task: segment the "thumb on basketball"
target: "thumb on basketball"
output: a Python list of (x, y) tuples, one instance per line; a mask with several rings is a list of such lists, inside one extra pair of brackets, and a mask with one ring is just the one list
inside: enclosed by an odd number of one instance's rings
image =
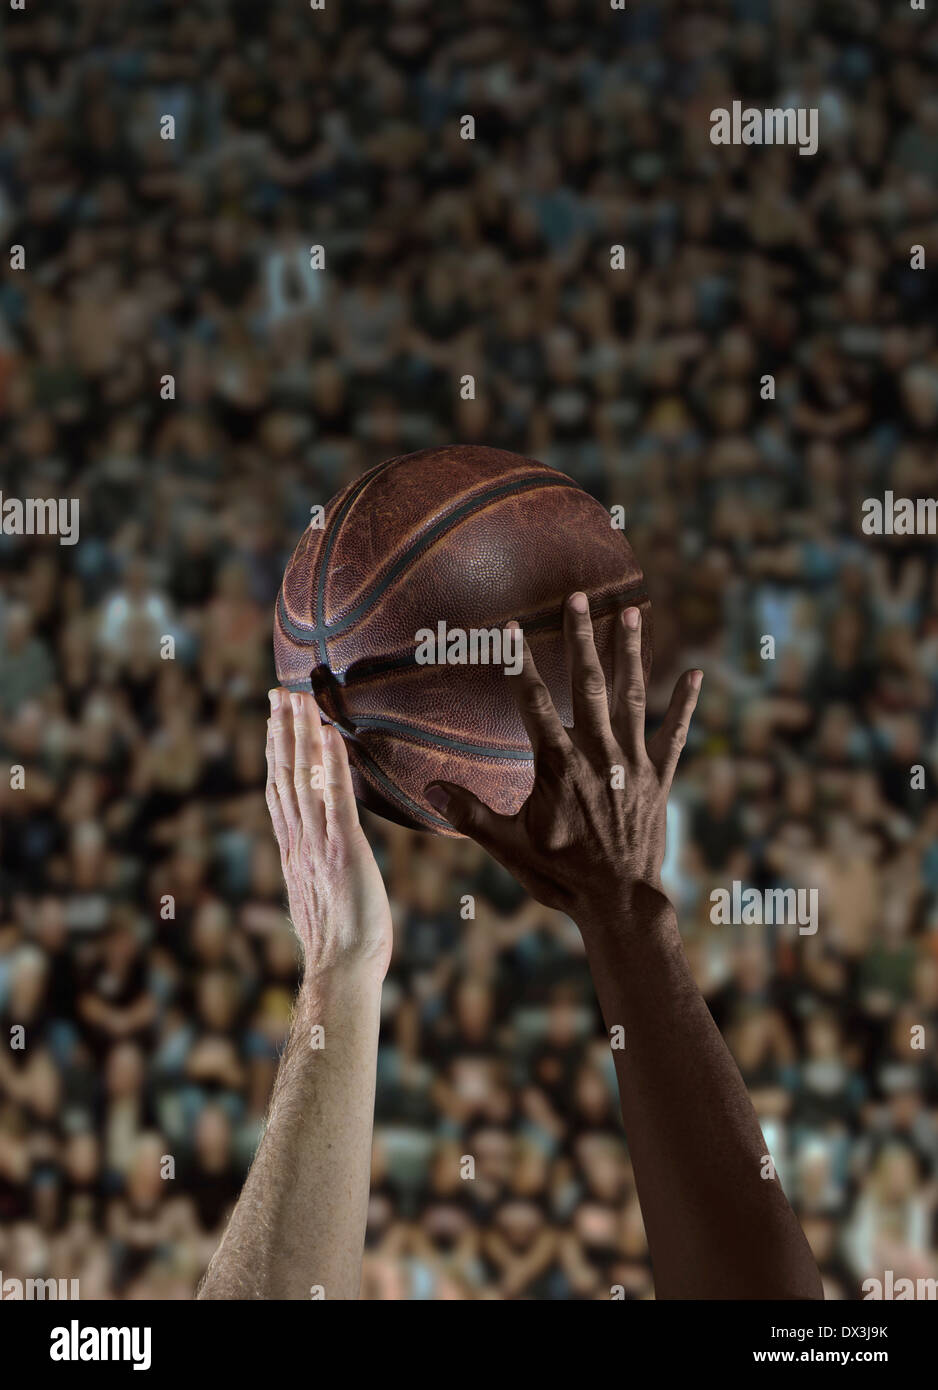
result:
[(434, 808), (453, 828), (475, 840), (485, 849), (494, 848), (503, 837), (498, 833), (501, 825), (509, 822), (511, 818), (500, 815), (493, 811), (467, 789), (447, 782), (437, 781), (428, 785), (425, 790), (426, 799)]

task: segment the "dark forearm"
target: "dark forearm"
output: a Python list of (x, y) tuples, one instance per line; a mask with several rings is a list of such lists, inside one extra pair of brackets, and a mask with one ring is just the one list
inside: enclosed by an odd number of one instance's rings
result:
[(776, 1177), (772, 1177), (765, 1142), (742, 1078), (689, 971), (672, 906), (653, 888), (641, 884), (619, 909), (579, 919), (607, 1030), (622, 1026), (625, 1046), (613, 1050), (623, 1113), (659, 1298), (822, 1298), (819, 1274), (803, 1234)]
[(659, 1298), (820, 1298), (822, 1288), (806, 1242), (776, 1178), (745, 1087), (687, 967), (673, 911), (656, 887), (665, 848), (667, 797), (701, 687), (702, 671), (686, 671), (677, 683), (664, 717), (651, 739), (645, 740), (645, 668), (640, 607), (624, 608), (614, 629), (612, 681), (598, 656), (586, 593), (575, 592), (564, 607), (564, 632), (573, 723), (563, 721), (525, 641), (522, 671), (511, 680), (534, 756), (535, 780), (530, 796), (515, 816), (498, 815), (467, 790), (448, 783), (430, 785), (427, 797), (457, 830), (471, 835), (511, 871), (539, 902), (569, 912), (582, 931), (606, 1025), (624, 1030), (624, 1048), (614, 1050), (622, 1106)]

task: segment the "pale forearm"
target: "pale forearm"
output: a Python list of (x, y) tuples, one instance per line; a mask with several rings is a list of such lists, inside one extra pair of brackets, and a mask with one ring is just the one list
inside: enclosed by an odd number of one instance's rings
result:
[(582, 925), (589, 961), (607, 1028), (622, 1027), (625, 1046), (614, 1051), (622, 1110), (655, 1276), (658, 1298), (821, 1298), (820, 1278), (802, 1231), (769, 1164), (764, 1138), (741, 1076), (690, 973), (671, 906), (655, 889), (639, 887), (632, 902)]
[(381, 984), (373, 969), (337, 969), (303, 985), (290, 1038), (276, 1081), (265, 1134), (222, 1242), (204, 1280), (198, 1296), (205, 1299), (345, 1299), (358, 1297), (368, 1197)]

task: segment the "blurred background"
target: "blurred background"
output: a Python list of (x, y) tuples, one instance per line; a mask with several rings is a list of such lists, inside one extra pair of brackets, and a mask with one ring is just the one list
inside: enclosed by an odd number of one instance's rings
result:
[[(938, 1276), (938, 705), (938, 577), (934, 538), (864, 537), (859, 527), (864, 497), (935, 495), (938, 409), (935, 268), (938, 257), (938, 12), (867, 0), (630, 0), (624, 13), (596, 0), (326, 1), (183, 0), (56, 0), (0, 20), (0, 485), (7, 496), (80, 498), (81, 543), (0, 535), (0, 1267), (5, 1277), (79, 1277), (82, 1298), (190, 1298), (215, 1247), (258, 1140), (299, 973), (262, 786), (272, 610), (282, 569), (314, 506), (381, 458), (442, 442), (478, 442), (529, 454), (572, 474), (606, 505), (620, 504), (654, 598), (656, 649), (649, 715), (658, 719), (679, 670), (704, 667), (703, 696), (675, 790), (669, 877), (695, 974), (748, 1084), (770, 1148), (834, 1298), (859, 1298), (864, 1278)], [(396, 950), (385, 990), (364, 1293), (368, 1299), (577, 1299), (654, 1296), (643, 1229), (617, 1107), (612, 1062), (575, 927), (532, 902), (477, 849), (367, 820), (395, 910)], [(709, 112), (734, 102), (820, 108), (820, 152), (711, 146)], [(732, 883), (818, 887), (820, 930), (711, 926), (709, 893)], [(326, 246), (326, 272), (308, 271), (310, 244)], [(26, 271), (7, 269), (11, 244), (26, 247)], [(459, 1180), (458, 1158), (476, 1155), (476, 1181)], [(477, 400), (458, 399), (462, 374), (476, 375)], [(926, 246), (929, 269), (909, 269), (914, 243)], [(626, 246), (626, 270), (609, 270), (613, 244)], [(475, 920), (459, 919), (461, 894), (475, 895)], [(11, 764), (26, 768), (25, 790), (8, 788)], [(176, 401), (159, 398), (163, 374), (176, 376)], [(760, 659), (761, 635), (776, 637), (776, 660)], [(465, 113), (476, 116), (476, 140), (458, 138)], [(175, 141), (158, 138), (163, 115), (175, 116)], [(911, 765), (926, 768), (925, 790), (910, 789)], [(7, 1046), (15, 1024), (26, 1027), (26, 1049)]]

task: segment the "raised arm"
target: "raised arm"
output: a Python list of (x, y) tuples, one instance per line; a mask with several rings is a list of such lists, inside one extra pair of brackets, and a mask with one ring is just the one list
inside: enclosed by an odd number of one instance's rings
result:
[(699, 691), (701, 672), (687, 672), (679, 681), (662, 727), (646, 748), (639, 609), (627, 609), (617, 627), (613, 696), (608, 700), (584, 594), (573, 594), (565, 607), (565, 639), (572, 684), (574, 728), (563, 727), (525, 643), (524, 670), (512, 680), (534, 752), (536, 777), (532, 794), (516, 816), (498, 816), (463, 788), (436, 782), (427, 795), (454, 827), (477, 840), (539, 901), (570, 914), (581, 930), (607, 1030), (621, 1029), (625, 1046), (614, 1050), (621, 1105), (654, 1271), (657, 1298), (817, 1299), (823, 1297), (820, 1278), (802, 1231), (771, 1167), (766, 1145), (742, 1078), (692, 978), (677, 927), (676, 915), (661, 886), (667, 796)]
[(339, 732), (322, 724), (311, 695), (276, 690), (272, 692), (267, 747), (267, 801), (280, 851), (292, 922), (304, 949), (305, 967), (289, 1040), (276, 1079), (265, 1133), (230, 1223), (198, 1292), (202, 1299), (345, 1299), (358, 1298), (368, 1198), (381, 986), (391, 954), (391, 919), (382, 879), (359, 823), (344, 743)]

